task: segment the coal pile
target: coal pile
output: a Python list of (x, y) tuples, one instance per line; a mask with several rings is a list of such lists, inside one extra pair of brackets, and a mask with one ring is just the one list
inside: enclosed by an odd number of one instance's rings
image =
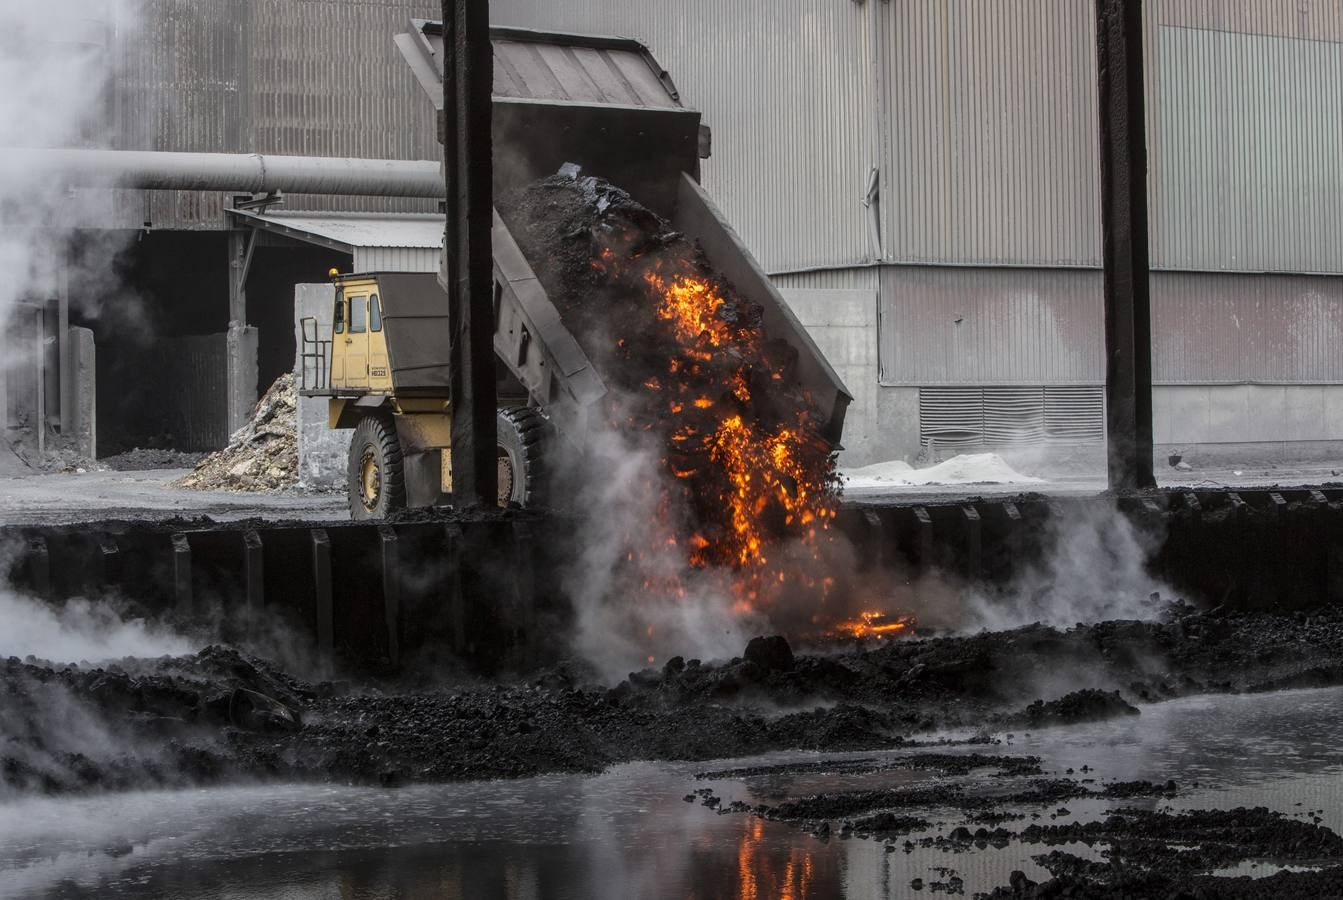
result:
[(1140, 714), (1140, 710), (1124, 699), (1117, 690), (1108, 692), (1095, 689), (1085, 689), (1070, 693), (1058, 699), (1049, 701), (1037, 700), (1008, 721), (1026, 728), (1036, 728), (1051, 725), (1098, 721), (1126, 716), (1136, 716)]
[(302, 709), (312, 694), (306, 687), (264, 663), (223, 647), (212, 647), (191, 656), (153, 660), (130, 658), (97, 666), (53, 666), (34, 659), (11, 658), (0, 664), (0, 729), (6, 738), (0, 746), (0, 786), (7, 789), (51, 793), (189, 785), (219, 781), (242, 774), (225, 739), (229, 731), (290, 732), (302, 728)]
[(297, 391), (294, 375), (290, 373), (279, 377), (256, 405), (246, 424), (233, 434), (227, 447), (206, 457), (187, 475), (171, 484), (176, 487), (198, 490), (254, 491), (271, 491), (294, 487), (298, 481), (297, 420)]
[[(1041, 724), (1098, 712), (1129, 716), (1134, 702), (1197, 693), (1263, 690), (1265, 685), (1343, 683), (1335, 661), (1343, 654), (1343, 611), (1328, 608), (1309, 615), (1190, 613), (1163, 623), (1109, 622), (1062, 631), (1038, 626), (965, 637), (912, 638), (838, 652), (796, 652), (780, 638), (754, 641), (735, 659), (713, 663), (675, 658), (660, 669), (646, 668), (611, 688), (566, 665), (508, 682), (313, 684), (228, 648), (214, 647), (189, 656), (70, 667), (9, 659), (0, 686), (0, 723), (9, 739), (0, 748), (0, 784), (19, 790), (84, 790), (254, 777), (384, 784), (523, 776), (556, 771), (594, 772), (618, 762), (642, 759), (706, 760), (792, 749), (828, 751), (902, 748), (934, 729), (1014, 729), (1023, 710), (1038, 710)], [(1036, 760), (970, 756), (927, 759), (953, 774), (981, 764), (998, 766), (1003, 776), (1035, 779), (1021, 787), (1016, 800), (1043, 803), (1097, 795), (1107, 799), (1166, 796), (1176, 786), (1141, 782), (1092, 785), (1034, 776)], [(928, 800), (990, 818), (994, 809), (945, 785), (939, 797), (841, 798), (833, 814), (854, 817), (914, 808)], [(1075, 683), (1096, 685), (1061, 697), (1037, 697), (1039, 682), (1057, 683), (1065, 671)], [(78, 735), (114, 736), (80, 742)]]
[[(1298, 821), (1261, 807), (1172, 813), (1138, 809), (1119, 809), (1102, 821), (1061, 825), (1030, 825), (1013, 839), (1055, 847), (1078, 843), (1102, 847), (1103, 863), (1059, 849), (1034, 857), (1053, 877), (1038, 885), (1017, 871), (1008, 885), (991, 892), (989, 898), (1114, 897), (1266, 898), (1343, 896), (1343, 838), (1321, 825)], [(1213, 876), (1214, 870), (1258, 859), (1323, 867), (1316, 871), (1284, 871), (1262, 878)]]

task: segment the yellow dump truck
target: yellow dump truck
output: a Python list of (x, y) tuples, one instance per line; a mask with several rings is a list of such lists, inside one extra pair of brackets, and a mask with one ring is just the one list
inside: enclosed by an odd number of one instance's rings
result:
[[(314, 317), (303, 320), (304, 395), (328, 397), (328, 426), (354, 429), (348, 457), (347, 483), (351, 515), (357, 519), (382, 517), (392, 510), (408, 506), (431, 506), (447, 501), (452, 489), (450, 454), (451, 415), (446, 350), (448, 330), (445, 295), (433, 274), (390, 273), (338, 274), (333, 270), (334, 297), (329, 327)], [(500, 395), (508, 404), (497, 411), (499, 504), (535, 505), (541, 497), (543, 453), (550, 446), (551, 428), (539, 410), (527, 406), (527, 394), (504, 377)]]

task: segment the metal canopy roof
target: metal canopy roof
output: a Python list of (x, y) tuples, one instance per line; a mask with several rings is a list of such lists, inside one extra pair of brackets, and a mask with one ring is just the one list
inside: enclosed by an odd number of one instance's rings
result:
[(348, 253), (370, 248), (401, 248), (439, 251), (443, 242), (446, 222), (441, 214), (327, 213), (272, 212), (261, 213), (232, 209), (227, 213), (235, 224)]

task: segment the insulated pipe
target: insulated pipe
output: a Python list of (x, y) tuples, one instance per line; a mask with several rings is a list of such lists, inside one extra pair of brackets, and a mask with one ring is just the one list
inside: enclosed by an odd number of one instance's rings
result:
[(445, 181), (438, 162), (268, 155), (77, 149), (18, 149), (0, 148), (0, 171), (82, 187), (192, 191), (283, 192), (299, 194), (440, 198), (445, 197)]

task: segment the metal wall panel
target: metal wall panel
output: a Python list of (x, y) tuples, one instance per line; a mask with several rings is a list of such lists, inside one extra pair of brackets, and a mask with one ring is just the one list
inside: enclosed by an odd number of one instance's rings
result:
[(882, 269), (879, 320), (880, 383), (884, 385), (1095, 384), (1104, 382), (1101, 277), (1098, 271), (1054, 269), (889, 266)]
[[(1162, 25), (1157, 35), (1155, 140), (1153, 265), (1165, 268), (1236, 271), (1343, 272), (1343, 242), (1338, 241), (1343, 214), (1343, 44), (1330, 41)], [(1240, 24), (1269, 31), (1285, 31), (1282, 20), (1248, 17)], [(1337, 3), (1318, 4), (1338, 10)]]
[(1094, 4), (1077, 0), (905, 0), (882, 5), (883, 39), (880, 61), (885, 153), (881, 199), (884, 255), (890, 261), (965, 264), (1046, 265), (1098, 265), (1100, 259), (1098, 158)]
[(1102, 386), (1023, 385), (1019, 386), (964, 386), (924, 387), (919, 390), (919, 440), (921, 446), (932, 448), (934, 456), (991, 447), (1002, 448), (1043, 444), (1066, 445), (1098, 443), (1104, 438), (1104, 396)]
[(440, 250), (434, 249), (395, 247), (355, 247), (353, 255), (354, 272), (405, 272), (438, 273), (440, 266)]
[(869, 5), (840, 0), (773, 0), (765, 2), (602, 0), (557, 3), (552, 0), (494, 0), (491, 11), (496, 24), (618, 35), (642, 40), (675, 81), (685, 104), (701, 111), (713, 132), (713, 157), (703, 162), (705, 186), (767, 271), (861, 264), (874, 258), (870, 216), (863, 204), (869, 171), (875, 163), (875, 106)]
[(1154, 381), (1163, 384), (1257, 383), (1262, 384), (1343, 383), (1343, 280), (1334, 277), (1195, 273), (1156, 273), (1153, 278)]
[(1162, 25), (1335, 42), (1343, 41), (1343, 0), (1298, 0), (1292, 3), (1281, 0), (1154, 0), (1155, 19)]
[[(144, 0), (138, 26), (118, 32), (114, 144), (115, 148), (213, 152), (241, 152), (407, 159), (438, 159), (433, 112), (392, 42), (392, 36), (405, 28), (411, 16), (439, 17), (442, 5), (428, 0), (386, 0), (374, 4), (325, 0)], [(164, 228), (223, 228), (223, 194), (191, 192), (127, 192), (119, 207), (126, 220), (107, 224), (138, 225), (145, 221)], [(284, 208), (389, 211), (435, 211), (433, 201), (286, 196)]]

